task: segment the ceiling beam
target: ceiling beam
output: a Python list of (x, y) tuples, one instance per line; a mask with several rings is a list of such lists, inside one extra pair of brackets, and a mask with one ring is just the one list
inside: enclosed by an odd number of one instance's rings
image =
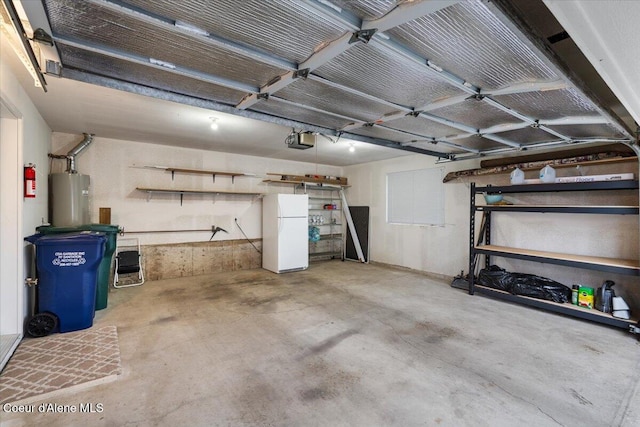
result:
[(394, 149), (443, 158), (450, 158), (449, 154), (413, 147), (406, 147), (396, 142), (380, 138), (376, 138), (339, 131), (332, 129), (254, 111), (238, 109), (233, 106), (220, 103), (215, 101), (207, 100), (179, 94), (115, 79), (69, 68), (62, 68), (61, 77), (150, 97), (183, 104), (205, 109), (231, 114), (243, 117), (267, 122), (311, 132), (315, 132), (329, 136), (341, 136), (345, 138)]
[(476, 149), (458, 144), (453, 143), (444, 139), (432, 137), (426, 137), (422, 135), (411, 132), (406, 131), (392, 128), (384, 126), (378, 126), (388, 131), (395, 132), (415, 137), (420, 139), (415, 139), (407, 143), (403, 143), (404, 145), (414, 143), (427, 142), (435, 145), (439, 144), (447, 146), (469, 152), (475, 153), (479, 153), (481, 151)]
[(457, 129), (470, 133), (474, 134), (478, 133), (479, 129), (451, 120), (423, 112), (419, 112), (418, 115), (419, 117), (423, 117), (435, 122)]
[[(452, 158), (439, 160), (439, 162), (456, 160), (457, 161), (471, 159), (481, 156), (488, 156), (511, 152), (514, 150), (511, 148), (506, 147), (500, 148), (482, 151), (479, 155), (457, 155)], [(620, 143), (627, 144), (629, 139), (592, 138), (580, 138), (573, 141), (570, 145), (571, 147), (596, 143)], [(562, 140), (555, 140), (553, 141), (547, 141), (530, 144), (522, 147), (521, 150), (532, 151), (557, 146), (562, 146), (567, 147), (566, 141)]]
[[(423, 57), (385, 36), (379, 35), (372, 40), (378, 43), (431, 71), (441, 79), (469, 95), (460, 95), (449, 100), (445, 100), (440, 104), (424, 106), (431, 110), (462, 102), (470, 95), (477, 96), (482, 93), (482, 89), (445, 70)], [(499, 103), (488, 96), (482, 96), (482, 100), (499, 109), (525, 122), (538, 127), (544, 131), (568, 142), (572, 139), (543, 125), (539, 125), (538, 121)], [(551, 90), (568, 87), (566, 83), (553, 81), (549, 82), (532, 83), (529, 87), (525, 84), (513, 90), (521, 90), (525, 92), (544, 90)], [(451, 121), (422, 113), (420, 115), (441, 123), (469, 132), (470, 127)], [(479, 134), (483, 137), (514, 147), (520, 147), (521, 144), (488, 134)], [(515, 93), (504, 90), (497, 93), (501, 95)], [(416, 111), (425, 111), (418, 107)], [(490, 91), (493, 95), (497, 91)]]
[(312, 73), (310, 73), (307, 78), (308, 80), (312, 80), (320, 83), (343, 91), (366, 99), (370, 101), (374, 102), (396, 109), (401, 109), (405, 110), (410, 111), (411, 109), (377, 97), (360, 91), (344, 85), (331, 81)]
[(518, 148), (518, 149), (522, 147), (522, 144), (503, 138), (496, 135), (490, 134), (483, 134), (479, 135), (486, 139), (492, 140), (501, 144), (506, 145), (513, 148)]
[(52, 36), (56, 43), (78, 48), (83, 50), (134, 63), (148, 67), (158, 69), (166, 72), (183, 76), (243, 92), (257, 93), (259, 88), (253, 86), (194, 70), (174, 64), (156, 60), (113, 48), (86, 41), (81, 41), (71, 37), (61, 35), (54, 33)]
[(460, 139), (468, 138), (474, 136), (478, 136), (478, 134), (474, 133), (460, 133), (462, 134), (453, 135), (449, 135), (444, 138), (448, 141), (452, 141)]
[(461, 130), (469, 134), (474, 135), (474, 134), (514, 148), (520, 148), (522, 144), (491, 134), (482, 134), (480, 130), (464, 124), (427, 113), (421, 112), (418, 116), (424, 117), (428, 119), (436, 122), (442, 124)]
[(460, 2), (462, 0), (432, 0), (430, 1), (405, 2), (397, 6), (385, 15), (377, 19), (363, 22), (361, 29), (377, 29), (378, 32), (383, 32), (413, 20), (419, 17), (431, 14)]
[(412, 51), (403, 45), (393, 40), (385, 35), (377, 35), (372, 39), (372, 43), (377, 44), (423, 67), (423, 69), (429, 72), (434, 76), (441, 80), (450, 84), (462, 91), (470, 95), (476, 95), (480, 93), (480, 88), (470, 83), (458, 76), (438, 66), (428, 59)]
[(418, 111), (422, 111), (426, 112), (455, 105), (462, 103), (468, 99), (469, 99), (469, 95), (465, 93), (465, 94), (458, 95), (436, 101), (420, 106), (415, 109)]
[(531, 123), (521, 122), (516, 123), (503, 123), (491, 126), (483, 129), (479, 129), (478, 134), (493, 134), (507, 132), (526, 128), (531, 127)]
[[(240, 91), (248, 94), (234, 109), (242, 111), (270, 96), (277, 101), (351, 121), (350, 125), (326, 134), (333, 135), (346, 132), (363, 125), (364, 121), (273, 96), (278, 91), (287, 86), (301, 76), (298, 71), (305, 70), (305, 74), (310, 78), (378, 103), (395, 108), (397, 112), (375, 120), (376, 124), (398, 119), (412, 112), (418, 118), (434, 121), (466, 132), (445, 139), (456, 139), (477, 135), (520, 150), (523, 145), (493, 134), (532, 126), (559, 138), (566, 143), (575, 141), (547, 126), (590, 123), (588, 117), (574, 118), (578, 123), (551, 123), (530, 117), (495, 101), (491, 96), (496, 96), (527, 92), (563, 89), (570, 86), (564, 81), (555, 81), (524, 83), (488, 92), (441, 67), (390, 38), (384, 31), (459, 2), (443, 0), (407, 2), (401, 4), (379, 19), (364, 22), (351, 13), (321, 0), (299, 0), (301, 5), (325, 20), (340, 26), (348, 32), (319, 50), (300, 64), (282, 59), (253, 48), (238, 44), (196, 28), (150, 13), (117, 0), (86, 0), (91, 3), (171, 31), (185, 35), (285, 71), (282, 75), (274, 77), (271, 82), (260, 88), (161, 61), (54, 34), (56, 41), (87, 50)], [(463, 93), (416, 108), (401, 106), (390, 102), (329, 81), (310, 73), (346, 51), (354, 42), (354, 34), (362, 30), (376, 30), (371, 42), (379, 45), (421, 66), (434, 76), (458, 89)], [(475, 96), (490, 105), (519, 119), (523, 123), (498, 125), (484, 129), (480, 129), (427, 113), (430, 111), (464, 102), (470, 96)], [(378, 146), (382, 140), (390, 147), (398, 148), (398, 143), (376, 138), (372, 138)], [(282, 120), (287, 119), (253, 111), (247, 111)], [(460, 149), (465, 148), (449, 141), (441, 141)], [(445, 157), (441, 152), (422, 153)], [(366, 43), (370, 39), (358, 39)], [(431, 137), (419, 136), (427, 139)]]
[[(494, 125), (487, 128), (479, 129), (477, 133), (464, 133), (446, 136), (444, 139), (448, 141), (467, 138), (473, 136), (489, 134), (497, 134), (526, 128), (533, 126), (527, 122), (519, 122), (517, 123), (506, 123)], [(607, 124), (609, 123), (607, 119), (601, 116), (573, 116), (556, 119), (542, 120), (541, 119), (540, 124), (546, 126), (578, 125), (593, 124)]]
[(447, 146), (451, 148), (474, 153), (478, 153), (482, 152), (480, 150), (469, 147), (459, 144), (454, 143), (449, 141), (440, 139), (436, 139), (435, 142), (436, 145), (439, 144)]
[(545, 126), (540, 124), (539, 120), (530, 117), (506, 106), (496, 101), (489, 97), (483, 97), (482, 100), (488, 104), (508, 114), (534, 126), (548, 133), (566, 141), (567, 142), (571, 141), (571, 138)]
[(287, 70), (293, 70), (297, 69), (297, 64), (264, 52), (244, 46), (226, 39), (188, 25), (183, 25), (179, 22), (168, 18), (159, 16), (116, 0), (86, 0), (86, 2), (112, 11), (119, 14), (162, 28), (171, 32), (182, 34), (196, 39), (209, 45), (230, 51), (254, 60), (260, 63)]
[[(326, 3), (316, 0), (302, 0), (300, 4), (323, 19), (343, 27), (348, 32), (312, 54), (308, 59), (298, 65), (298, 70), (307, 70), (311, 72), (332, 60), (344, 52), (355, 43), (353, 36), (361, 30), (384, 31), (374, 26), (377, 22), (385, 30), (418, 18), (423, 14), (432, 13), (442, 8), (458, 2), (454, 1), (442, 1), (407, 3), (397, 7), (380, 19), (369, 21), (363, 21), (349, 12), (337, 7), (330, 7)], [(262, 94), (268, 93), (267, 97), (287, 86), (295, 80), (294, 72), (290, 71), (274, 80), (274, 83), (268, 84), (260, 89), (260, 94), (251, 94), (244, 98), (236, 107), (243, 109), (248, 108), (260, 101)]]
[[(480, 88), (479, 93), (486, 96), (497, 96), (517, 94), (540, 91), (545, 91), (565, 89), (569, 86), (565, 82), (557, 80), (552, 81), (520, 83), (495, 90), (487, 90)], [(458, 95), (417, 107), (414, 109), (421, 111), (430, 111), (441, 108), (458, 104), (463, 102), (469, 98), (469, 94), (461, 94), (463, 95)]]
[(364, 121), (351, 117), (336, 113), (331, 112), (304, 104), (299, 103), (275, 96), (271, 96), (267, 102), (274, 100), (282, 103), (315, 112), (328, 115), (345, 120), (358, 122), (358, 123), (362, 124), (366, 123)]
[[(104, 47), (97, 48), (85, 42), (81, 43), (67, 39), (68, 44), (110, 56), (149, 66), (225, 87), (250, 93), (236, 106), (241, 109), (247, 108), (259, 101), (259, 93), (274, 93), (290, 84), (296, 79), (295, 69), (312, 70), (325, 64), (348, 49), (353, 42), (351, 34), (346, 34), (328, 45), (299, 65), (233, 42), (198, 29), (145, 11), (114, 0), (88, 0), (88, 2), (138, 20), (178, 33), (184, 34), (220, 48), (242, 55), (262, 63), (288, 70), (286, 74), (277, 78), (273, 83), (258, 89), (230, 80), (203, 73), (173, 64), (169, 64)], [(329, 17), (331, 21), (354, 31), (371, 29), (382, 32), (412, 20), (458, 3), (458, 0), (443, 0), (401, 4), (379, 19), (359, 23), (358, 18), (345, 11), (335, 9), (315, 0), (306, 0), (302, 2), (325, 18)], [(441, 78), (469, 94), (479, 94), (481, 90), (458, 77), (442, 69), (425, 58), (420, 57), (384, 35), (380, 35), (376, 39), (380, 44), (436, 73)], [(418, 110), (431, 110), (461, 102), (466, 98), (464, 94), (454, 98), (427, 105)], [(529, 84), (521, 88), (511, 88), (517, 91), (541, 90), (541, 85)], [(540, 126), (542, 130), (566, 140), (570, 138), (544, 126)], [(348, 117), (307, 106), (303, 108), (343, 118)], [(385, 118), (385, 120), (394, 120), (407, 112), (403, 111)], [(515, 144), (498, 137), (493, 139), (511, 146)], [(364, 123), (354, 118), (351, 129)], [(464, 130), (448, 119), (445, 124)], [(498, 94), (519, 93), (503, 90)], [(554, 82), (548, 85), (557, 88), (558, 84)], [(292, 102), (279, 98), (280, 102)], [(436, 116), (424, 116), (432, 120)], [(509, 108), (508, 114), (516, 113)]]
[[(112, 48), (85, 41), (80, 41), (70, 37), (54, 34), (54, 39), (59, 43), (96, 53), (164, 71), (233, 89), (257, 95), (260, 89), (256, 87), (252, 87), (244, 84), (175, 65), (156, 61), (151, 58), (144, 57)], [(299, 104), (280, 98), (274, 98), (281, 102), (293, 105), (310, 110), (351, 121), (361, 126), (364, 122), (354, 118), (323, 110), (313, 107)], [(387, 144), (383, 146), (394, 148), (399, 148), (399, 147)], [(376, 139), (376, 144), (380, 145), (381, 139)], [(357, 136), (356, 139), (362, 140), (362, 136)], [(411, 152), (417, 152), (413, 147)], [(397, 105), (389, 103), (395, 107)], [(431, 153), (422, 153), (432, 155)]]
[(540, 124), (548, 126), (569, 125), (597, 124), (611, 124), (605, 117), (601, 116), (571, 116), (569, 117), (564, 117), (556, 119), (544, 120), (540, 120)]
[(422, 148), (403, 145), (394, 141), (390, 141), (385, 139), (381, 139), (349, 133), (341, 133), (340, 135), (344, 138), (365, 142), (389, 148), (397, 149), (414, 153), (427, 155), (440, 158), (451, 158), (452, 156), (447, 153), (443, 153), (435, 151), (423, 149)]
[(487, 96), (499, 96), (524, 93), (541, 91), (542, 92), (566, 89), (570, 87), (564, 80), (553, 80), (551, 81), (544, 81), (520, 83), (505, 87), (500, 89), (488, 90), (481, 89), (480, 94)]
[(485, 3), (487, 8), (510, 30), (535, 53), (538, 58), (563, 79), (572, 85), (574, 90), (582, 96), (594, 103), (600, 114), (607, 118), (610, 124), (631, 141), (634, 137), (627, 127), (617, 115), (617, 114), (602, 104), (582, 79), (578, 78), (576, 74), (566, 66), (553, 50), (549, 49), (541, 37), (537, 36), (535, 31), (523, 19), (516, 11), (511, 0), (494, 0)]
[[(467, 100), (471, 96), (467, 93), (453, 96), (413, 108), (406, 107), (391, 103), (374, 97), (373, 101), (384, 102), (391, 104), (397, 107), (399, 111), (395, 114), (382, 117), (374, 121), (376, 123), (381, 123), (395, 120), (401, 118), (408, 113), (416, 111), (426, 112), (459, 104)], [(568, 87), (565, 82), (555, 80), (550, 82), (544, 82), (526, 83), (518, 84), (497, 90), (488, 92), (486, 96), (493, 95), (497, 96), (502, 95), (518, 94), (536, 91), (544, 91), (564, 89)], [(350, 130), (358, 127), (358, 125), (354, 124), (344, 128), (344, 130)], [(486, 93), (481, 88), (480, 93)], [(520, 127), (525, 127), (530, 124), (525, 124)]]
[[(172, 64), (155, 61), (151, 58), (136, 55), (131, 53), (85, 41), (80, 41), (70, 37), (58, 35), (54, 33), (54, 39), (59, 43), (99, 54), (153, 68), (205, 82), (244, 92), (256, 94), (259, 92), (259, 88), (189, 69)], [(280, 102), (328, 115), (351, 121), (358, 127), (362, 126), (366, 122), (355, 118), (346, 116), (310, 106), (297, 103), (281, 98), (274, 98)], [(328, 81), (318, 77), (318, 81), (322, 80), (326, 83)], [(399, 106), (389, 103), (395, 107)]]
[(361, 29), (362, 25), (362, 20), (350, 12), (339, 7), (331, 5), (328, 1), (316, 0), (298, 0), (297, 4), (314, 14), (323, 18), (334, 24), (339, 26), (348, 31), (355, 31)]
[[(312, 55), (298, 66), (299, 71), (307, 69), (310, 71), (328, 62), (346, 50), (350, 45), (351, 34), (347, 33), (330, 43), (322, 49)], [(272, 83), (268, 84), (260, 89), (260, 94), (265, 94), (270, 95), (289, 85), (297, 78), (292, 70), (279, 77)], [(257, 94), (250, 94), (241, 101), (236, 107), (242, 109), (249, 108), (260, 100)]]
[[(402, 118), (408, 113), (417, 111), (426, 112), (459, 104), (469, 99), (471, 95), (464, 93), (426, 104), (418, 107), (412, 108), (406, 107), (373, 97), (373, 101), (377, 101), (381, 103), (391, 104), (399, 110), (397, 113), (383, 116), (374, 121), (378, 124), (395, 120)], [(567, 87), (566, 83), (557, 81), (549, 82), (524, 83), (511, 86), (495, 91), (491, 91), (491, 94), (501, 95), (516, 94), (537, 91), (544, 91), (562, 89)], [(343, 128), (343, 130), (350, 130), (359, 127), (354, 123)], [(522, 123), (519, 128), (530, 126), (529, 123)], [(360, 93), (360, 95), (371, 96), (366, 94)], [(505, 125), (496, 125), (500, 127)], [(481, 93), (485, 92), (481, 89)]]
[[(464, 133), (445, 137), (442, 142), (466, 138), (477, 135), (518, 149), (523, 145), (493, 134), (531, 127), (536, 127), (569, 143), (572, 139), (547, 126), (595, 124), (608, 124), (608, 120), (601, 116), (578, 116), (547, 120), (539, 120), (531, 118), (499, 103), (488, 97), (480, 97), (484, 102), (485, 98), (489, 104), (519, 119), (521, 123), (507, 123), (499, 124), (483, 129), (476, 129), (470, 126), (431, 114), (425, 111), (412, 109), (395, 104), (399, 111), (393, 114), (387, 115), (372, 122), (378, 125), (387, 122), (403, 118), (412, 113), (420, 117), (464, 131)], [(553, 90), (562, 88), (566, 85), (555, 82), (543, 82), (539, 84), (525, 84), (512, 89), (506, 88), (500, 93), (523, 93), (515, 91), (543, 90), (542, 88)], [(468, 98), (467, 94), (446, 99), (429, 105), (432, 106), (436, 105), (440, 108), (450, 105), (454, 105)], [(353, 123), (346, 126), (341, 130), (348, 131), (361, 127), (362, 123)], [(424, 138), (432, 138), (427, 136), (420, 135)], [(397, 129), (385, 127), (387, 129)]]

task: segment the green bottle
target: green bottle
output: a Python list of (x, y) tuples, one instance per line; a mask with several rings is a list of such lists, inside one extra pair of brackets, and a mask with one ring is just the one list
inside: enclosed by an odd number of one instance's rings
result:
[(571, 303), (574, 305), (578, 305), (579, 285), (574, 285), (572, 286), (571, 299)]

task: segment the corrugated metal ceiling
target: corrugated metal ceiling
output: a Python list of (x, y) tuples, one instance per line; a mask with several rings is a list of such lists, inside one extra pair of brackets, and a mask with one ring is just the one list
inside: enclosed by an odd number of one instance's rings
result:
[(242, 115), (333, 135), (353, 136), (370, 143), (453, 159), (504, 148), (516, 150), (538, 144), (630, 140), (632, 135), (572, 84), (536, 44), (490, 2), (480, 0), (439, 2), (376, 0), (275, 0), (271, 1), (141, 0), (44, 0), (44, 4), (64, 70), (90, 74), (219, 103), (221, 108), (243, 110)]

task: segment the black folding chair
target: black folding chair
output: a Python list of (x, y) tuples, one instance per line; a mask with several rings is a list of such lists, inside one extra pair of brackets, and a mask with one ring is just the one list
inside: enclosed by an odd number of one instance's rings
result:
[[(144, 282), (144, 274), (142, 264), (142, 257), (138, 238), (128, 238), (124, 239), (118, 239), (115, 255), (115, 265), (114, 280), (113, 284), (114, 288), (122, 288), (142, 285)], [(133, 276), (132, 275), (137, 275), (137, 279), (133, 278), (126, 280), (127, 283), (119, 284), (121, 278)]]

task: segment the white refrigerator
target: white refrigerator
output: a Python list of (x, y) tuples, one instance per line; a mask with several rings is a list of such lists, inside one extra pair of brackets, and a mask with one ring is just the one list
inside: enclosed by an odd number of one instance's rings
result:
[(301, 270), (308, 268), (309, 259), (308, 254), (308, 194), (266, 194), (263, 199), (263, 220), (262, 267), (276, 273)]

